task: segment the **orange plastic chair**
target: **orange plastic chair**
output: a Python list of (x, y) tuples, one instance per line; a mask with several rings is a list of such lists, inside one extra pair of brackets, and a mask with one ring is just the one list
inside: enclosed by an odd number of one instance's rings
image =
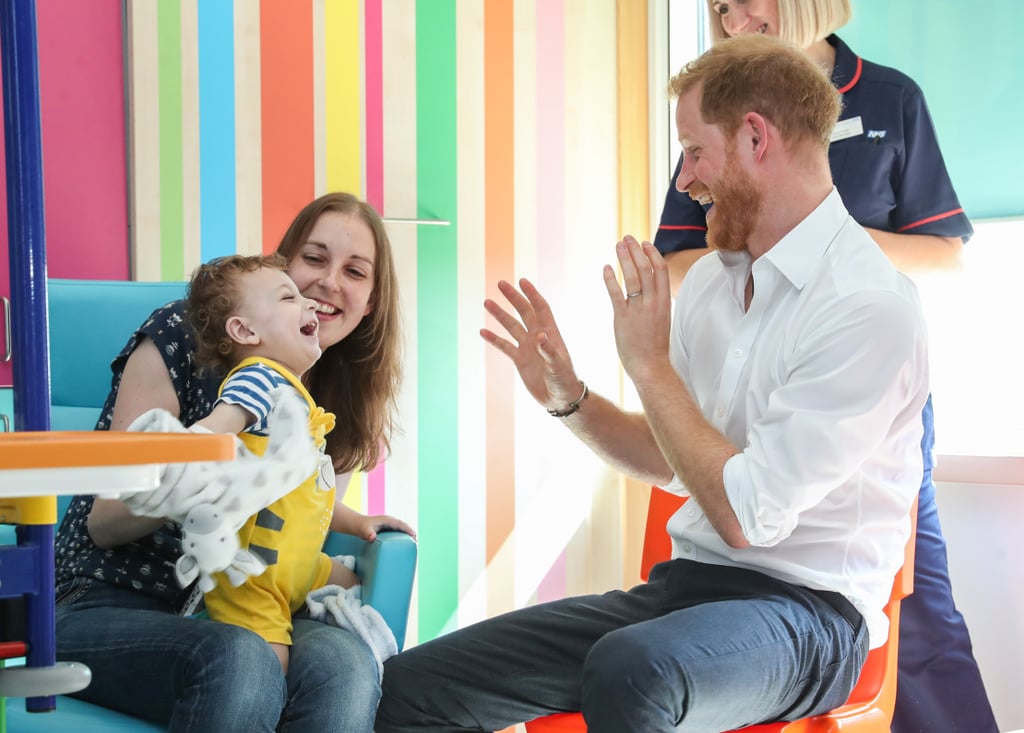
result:
[[(895, 703), (900, 609), (901, 600), (912, 592), (917, 508), (916, 500), (911, 511), (911, 535), (906, 547), (904, 564), (896, 575), (890, 599), (885, 609), (889, 622), (889, 634), (887, 642), (869, 653), (860, 677), (846, 704), (825, 714), (790, 722), (781, 722), (753, 725), (731, 733), (845, 733), (889, 733)], [(671, 558), (671, 541), (666, 529), (667, 521), (686, 499), (652, 486), (641, 565), (641, 577), (646, 580), (651, 569), (657, 563)], [(585, 733), (587, 727), (580, 712), (549, 715), (526, 723), (527, 733)]]

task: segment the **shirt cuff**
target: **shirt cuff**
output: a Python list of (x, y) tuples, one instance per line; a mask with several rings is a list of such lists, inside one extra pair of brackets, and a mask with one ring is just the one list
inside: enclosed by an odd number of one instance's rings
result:
[(767, 497), (762, 496), (759, 502), (748, 468), (746, 456), (742, 453), (737, 453), (727, 460), (723, 469), (723, 479), (726, 496), (740, 524), (742, 532), (751, 545), (765, 547), (775, 545), (791, 533), (796, 524), (796, 516), (790, 517), (780, 510), (774, 510), (764, 501)]

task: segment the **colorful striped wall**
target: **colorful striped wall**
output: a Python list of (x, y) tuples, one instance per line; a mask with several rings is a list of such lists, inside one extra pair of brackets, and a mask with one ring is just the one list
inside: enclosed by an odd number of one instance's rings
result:
[[(78, 0), (49, 0), (37, 4), (37, 24), (41, 136), (43, 152), (47, 274), (60, 278), (127, 279), (129, 271), (122, 24), (121, 0), (82, 3)], [(0, 149), (0, 294), (10, 296), (7, 260), (7, 207), (3, 148)], [(11, 363), (0, 362), (0, 385), (12, 385)]]
[[(621, 481), (528, 397), (509, 362), (480, 339), (484, 298), (497, 296), (496, 281), (528, 276), (547, 293), (580, 374), (596, 390), (617, 399), (622, 391), (602, 273), (625, 223), (639, 236), (648, 236), (646, 3), (587, 0), (239, 0), (133, 0), (127, 12), (132, 243), (136, 279), (180, 279), (203, 260), (226, 252), (272, 250), (293, 214), (312, 197), (333, 188), (355, 191), (383, 211), (396, 250), (404, 309), (406, 367), (400, 418), (404, 429), (384, 467), (353, 480), (346, 499), (359, 509), (400, 515), (418, 527), (420, 562), (411, 641), (427, 639), (463, 624), (544, 598), (619, 586), (636, 572), (624, 566), (622, 549), (631, 519)], [(400, 220), (438, 220), (447, 225)]]

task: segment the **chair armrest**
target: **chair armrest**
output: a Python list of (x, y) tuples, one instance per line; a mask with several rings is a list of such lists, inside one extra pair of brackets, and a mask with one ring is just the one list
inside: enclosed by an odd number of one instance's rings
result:
[(356, 571), (362, 581), (362, 601), (379, 612), (394, 634), (399, 651), (403, 648), (407, 625), (417, 557), (417, 546), (415, 540), (405, 533), (396, 531), (379, 532), (374, 542), (367, 542), (357, 537), (334, 532), (330, 533), (324, 545), (324, 552), (330, 555), (354, 555), (356, 559)]

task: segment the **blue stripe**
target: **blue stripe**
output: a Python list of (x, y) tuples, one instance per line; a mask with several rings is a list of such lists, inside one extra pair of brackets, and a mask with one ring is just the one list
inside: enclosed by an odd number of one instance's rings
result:
[(225, 388), (217, 402), (231, 404), (241, 407), (250, 413), (256, 419), (247, 431), (262, 435), (267, 427), (267, 419), (271, 405), (269, 400), (264, 392), (248, 389), (244, 384), (233, 383), (229, 390)]
[(275, 388), (282, 387), (294, 389), (290, 383), (277, 372), (262, 364), (251, 364), (230, 376), (223, 386), (218, 401), (240, 406), (252, 414), (255, 420), (247, 432), (263, 435), (267, 429), (268, 416), (272, 406), (271, 394)]
[(237, 252), (236, 238), (235, 141), (234, 39), (233, 3), (220, 0), (198, 0), (199, 115), (200, 149), (200, 216), (201, 258), (204, 262), (216, 257)]

